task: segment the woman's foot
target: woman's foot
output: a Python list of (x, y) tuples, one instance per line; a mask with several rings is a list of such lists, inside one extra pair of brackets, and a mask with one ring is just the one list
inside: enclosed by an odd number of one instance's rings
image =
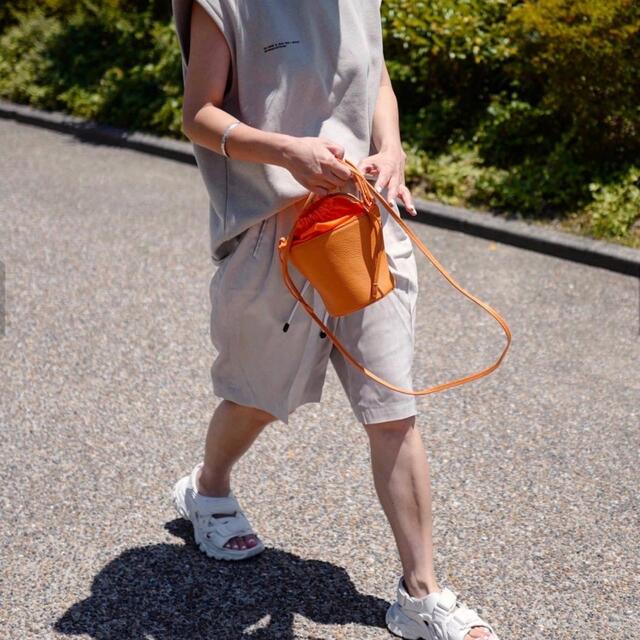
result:
[[(455, 602), (455, 596), (447, 589), (443, 590), (433, 581), (429, 584), (421, 583), (411, 580), (414, 587), (410, 588), (406, 579), (402, 576), (398, 589), (398, 601), (391, 609), (395, 609), (394, 613), (390, 613), (390, 618), (386, 621), (397, 626), (390, 628), (393, 632), (409, 639), (416, 630), (415, 625), (429, 624), (434, 603), (430, 603), (425, 609), (428, 613), (413, 620), (405, 618), (398, 610), (400, 603), (413, 609), (424, 609), (418, 602), (433, 594), (447, 592), (447, 596), (450, 596), (454, 604), (450, 600), (445, 606), (451, 606), (451, 611), (467, 607), (462, 602)], [(488, 626), (484, 626), (478, 623), (485, 622), (476, 617), (474, 624), (463, 637), (463, 640), (492, 640), (496, 637)], [(475, 611), (466, 609), (471, 621)], [(416, 613), (410, 613), (409, 616), (414, 617)], [(402, 613), (408, 613), (406, 609)], [(405, 600), (404, 596), (408, 596)]]
[[(228, 496), (230, 488), (227, 481), (224, 485), (221, 491), (216, 490), (212, 491), (210, 485), (203, 486), (201, 479), (205, 467), (201, 465), (196, 474), (196, 485), (195, 489), (198, 494), (210, 497)], [(254, 534), (232, 537), (223, 547), (236, 550), (242, 550), (254, 547), (259, 543), (259, 538)], [(229, 514), (212, 514), (213, 517), (223, 517)]]
[(197, 491), (196, 474), (201, 467), (201, 463), (193, 468), (191, 472), (179, 479), (174, 485), (172, 492), (173, 505), (180, 516), (191, 521), (193, 528), (194, 540), (199, 549), (208, 556), (221, 560), (239, 561), (247, 559), (265, 551), (265, 546), (258, 537), (256, 543), (249, 546), (245, 542), (242, 549), (236, 540), (236, 549), (228, 545), (232, 538), (242, 537), (255, 536), (255, 531), (244, 513), (238, 500), (230, 488), (220, 491), (216, 490), (214, 496), (203, 495)]

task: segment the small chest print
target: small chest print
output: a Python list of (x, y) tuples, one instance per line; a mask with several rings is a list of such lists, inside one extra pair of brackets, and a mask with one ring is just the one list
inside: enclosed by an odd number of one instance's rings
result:
[(264, 47), (263, 48), (263, 52), (266, 53), (276, 49), (287, 47), (289, 45), (299, 44), (301, 42), (298, 40), (292, 40), (290, 41), (286, 41), (276, 42)]

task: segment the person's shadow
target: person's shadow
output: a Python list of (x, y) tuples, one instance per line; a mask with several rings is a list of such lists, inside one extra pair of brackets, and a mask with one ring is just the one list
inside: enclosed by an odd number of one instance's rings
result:
[[(185, 519), (176, 519), (164, 525), (170, 532), (188, 542), (185, 546), (159, 544), (131, 549), (109, 563), (94, 579), (90, 596), (70, 607), (53, 625), (57, 632), (70, 635), (86, 634), (97, 640), (229, 640), (250, 638), (256, 640), (294, 640), (293, 617), (295, 613), (321, 624), (355, 624), (386, 628), (384, 618), (389, 602), (374, 596), (359, 593), (344, 569), (324, 561), (306, 560), (290, 553), (270, 548), (250, 559), (233, 562), (210, 559), (195, 546), (191, 524)], [(308, 640), (321, 640), (310, 636)]]

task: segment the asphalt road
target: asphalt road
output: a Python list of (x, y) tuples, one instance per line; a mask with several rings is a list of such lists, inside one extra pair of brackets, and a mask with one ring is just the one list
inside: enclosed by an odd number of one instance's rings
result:
[[(329, 369), (322, 402), (301, 407), (289, 422), (270, 425), (238, 465), (232, 485), (268, 550), (251, 562), (227, 564), (206, 558), (193, 545), (190, 524), (176, 517), (169, 499), (170, 486), (199, 459), (209, 415), (218, 401), (210, 390), (209, 367), (214, 354), (208, 335), (208, 281), (213, 269), (208, 255), (206, 194), (195, 167), (129, 150), (83, 142), (68, 135), (0, 119), (0, 258), (6, 271), (6, 328), (0, 343), (0, 562), (0, 632), (3, 639), (66, 638), (185, 640), (205, 639), (381, 639), (390, 637), (384, 626), (384, 612), (393, 599), (400, 566), (392, 535), (373, 490), (366, 433), (354, 419), (333, 370)], [(419, 427), (429, 455), (433, 490), (436, 566), (441, 585), (450, 587), (494, 624), (502, 639), (625, 639), (640, 637), (638, 527), (640, 392), (640, 283), (635, 278), (409, 222), (462, 285), (501, 312), (511, 327), (514, 342), (502, 366), (487, 378), (419, 400)], [(493, 361), (505, 342), (499, 326), (485, 312), (451, 288), (420, 254), (420, 309), (415, 384), (432, 384), (482, 368)]]

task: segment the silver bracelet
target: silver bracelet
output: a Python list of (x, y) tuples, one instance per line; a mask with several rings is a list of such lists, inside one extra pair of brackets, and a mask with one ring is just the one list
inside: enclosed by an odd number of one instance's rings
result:
[(226, 142), (229, 134), (232, 129), (241, 123), (239, 120), (228, 125), (225, 129), (222, 136), (221, 141), (220, 148), (221, 146), (221, 152), (224, 157), (230, 157), (226, 150)]

